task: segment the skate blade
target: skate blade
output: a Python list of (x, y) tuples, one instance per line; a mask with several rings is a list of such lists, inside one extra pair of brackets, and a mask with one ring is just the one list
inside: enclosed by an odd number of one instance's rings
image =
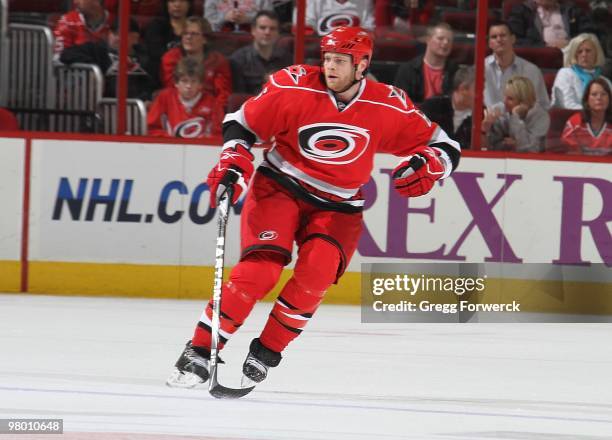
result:
[(259, 383), (257, 382), (256, 382), (244, 375), (243, 374), (241, 381), (241, 387), (244, 388), (249, 388), (257, 385)]
[(166, 381), (166, 386), (174, 388), (193, 388), (205, 382), (200, 377), (193, 373), (189, 372), (182, 372), (177, 369), (176, 368)]

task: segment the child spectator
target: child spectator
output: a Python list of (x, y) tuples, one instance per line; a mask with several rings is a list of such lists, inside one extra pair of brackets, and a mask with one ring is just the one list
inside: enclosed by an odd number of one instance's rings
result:
[(164, 87), (173, 87), (173, 72), (180, 59), (186, 56), (193, 58), (197, 61), (203, 63), (205, 76), (202, 81), (206, 92), (213, 94), (223, 108), (232, 90), (231, 70), (229, 62), (221, 53), (208, 49), (208, 39), (211, 33), (211, 27), (207, 20), (201, 17), (192, 16), (187, 19), (185, 30), (181, 38), (181, 45), (166, 52), (162, 57), (161, 70), (161, 82)]
[(555, 79), (552, 90), (552, 106), (557, 107), (571, 109), (582, 109), (582, 101), (583, 93), (587, 84), (593, 79), (601, 76), (601, 67), (605, 62), (604, 54), (597, 38), (594, 34), (585, 33), (573, 38), (570, 43), (565, 58), (565, 67), (559, 70)]
[(162, 90), (155, 99), (148, 112), (147, 121), (149, 134), (155, 136), (189, 138), (200, 138), (221, 134), (221, 123), (224, 116), (223, 109), (212, 94), (205, 91), (202, 83), (204, 76), (204, 67), (201, 62), (189, 57), (180, 59), (175, 69), (174, 76), (175, 85)]
[(588, 84), (582, 99), (584, 111), (573, 114), (568, 120), (562, 134), (562, 141), (571, 153), (579, 153), (587, 155), (595, 155), (599, 156), (612, 155), (612, 91), (609, 83), (600, 77), (593, 80)]
[(550, 125), (550, 118), (547, 111), (537, 104), (535, 90), (531, 81), (527, 77), (515, 76), (507, 80), (504, 100), (505, 110), (503, 114), (499, 109), (495, 108), (486, 112), (482, 124), (482, 130), (487, 136), (488, 144), (491, 150), (501, 150), (521, 152), (539, 152), (543, 151), (545, 137)]
[(274, 7), (271, 0), (207, 0), (205, 4), (204, 16), (210, 23), (214, 31), (248, 31), (251, 23), (258, 11), (265, 10), (272, 10)]

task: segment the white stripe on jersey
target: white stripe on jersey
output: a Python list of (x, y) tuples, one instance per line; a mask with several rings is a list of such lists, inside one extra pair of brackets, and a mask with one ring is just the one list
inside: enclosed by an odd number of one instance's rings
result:
[(335, 186), (312, 177), (300, 170), (284, 159), (278, 151), (273, 146), (267, 153), (267, 160), (275, 167), (284, 173), (318, 189), (346, 199), (353, 197), (358, 192), (360, 188), (343, 188)]

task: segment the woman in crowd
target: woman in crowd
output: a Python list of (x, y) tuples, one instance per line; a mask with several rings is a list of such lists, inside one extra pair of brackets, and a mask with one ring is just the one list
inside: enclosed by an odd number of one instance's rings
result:
[(598, 39), (594, 34), (587, 33), (583, 33), (572, 39), (569, 44), (565, 56), (565, 66), (558, 72), (553, 85), (551, 99), (552, 107), (557, 107), (571, 109), (582, 109), (582, 96), (587, 84), (593, 79), (601, 76), (601, 66), (605, 64), (605, 59), (603, 51)]
[(612, 155), (612, 90), (608, 82), (601, 78), (596, 78), (588, 84), (582, 99), (583, 111), (573, 114), (568, 120), (562, 134), (562, 141), (571, 153), (577, 153), (602, 156), (607, 155)]
[(535, 88), (529, 78), (521, 76), (513, 76), (506, 83), (504, 94), (504, 110), (499, 109), (486, 112), (482, 125), (483, 131), (486, 135), (489, 147), (493, 150), (501, 150), (521, 152), (542, 152), (544, 147), (544, 140), (550, 125), (550, 118), (547, 111), (542, 108), (536, 101)]
[(168, 50), (180, 45), (181, 41), (181, 36), (186, 26), (187, 18), (193, 14), (193, 0), (164, 0), (163, 12), (163, 16), (155, 18), (146, 28), (143, 37), (144, 45), (149, 55), (149, 63), (145, 67), (148, 72), (154, 79), (158, 88), (160, 85), (159, 75), (161, 59), (164, 53)]
[(161, 82), (164, 87), (169, 87), (174, 84), (173, 71), (181, 58), (188, 56), (203, 64), (205, 71), (203, 82), (204, 90), (214, 95), (221, 107), (225, 106), (228, 98), (232, 91), (231, 71), (229, 61), (219, 52), (211, 50), (208, 46), (208, 40), (212, 31), (210, 25), (207, 20), (201, 17), (192, 16), (187, 18), (186, 26), (181, 38), (181, 45), (170, 50), (163, 55), (161, 66)]

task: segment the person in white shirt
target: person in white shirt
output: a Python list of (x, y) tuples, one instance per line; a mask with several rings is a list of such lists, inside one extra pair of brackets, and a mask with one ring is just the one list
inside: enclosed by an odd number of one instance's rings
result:
[(548, 94), (541, 70), (534, 64), (516, 55), (514, 49), (516, 38), (506, 22), (495, 22), (490, 25), (488, 35), (488, 44), (493, 53), (485, 58), (485, 83), (484, 98), (485, 106), (490, 109), (496, 108), (501, 110), (503, 106), (505, 85), (509, 78), (516, 75), (528, 77), (533, 84), (538, 103), (542, 108), (547, 110), (550, 105)]
[[(359, 26), (370, 31), (374, 30), (374, 5), (373, 0), (347, 0), (343, 1), (333, 0), (308, 0), (306, 6), (306, 24), (308, 31), (313, 32), (317, 35), (324, 36), (340, 26)], [(294, 23), (296, 23), (296, 12), (294, 9)]]
[(582, 110), (582, 97), (585, 89), (589, 82), (594, 79), (601, 76), (601, 68), (605, 62), (605, 58), (602, 48), (595, 34), (585, 33), (579, 35), (571, 40), (569, 44), (565, 55), (564, 66), (557, 74), (552, 88), (551, 97), (553, 107)]

